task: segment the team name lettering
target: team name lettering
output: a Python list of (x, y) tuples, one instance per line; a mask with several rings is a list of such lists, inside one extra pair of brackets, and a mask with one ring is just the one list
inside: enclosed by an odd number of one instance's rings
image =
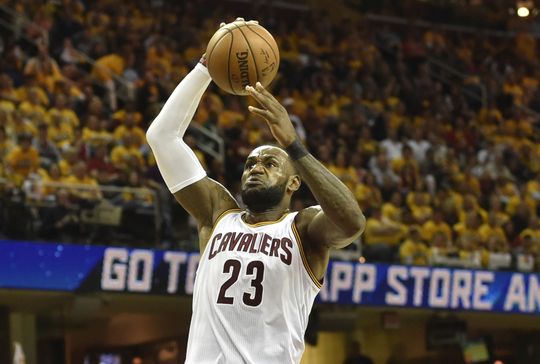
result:
[(292, 252), (293, 244), (292, 240), (286, 237), (279, 238), (275, 238), (267, 234), (248, 233), (236, 232), (228, 232), (224, 234), (219, 233), (214, 236), (210, 243), (210, 250), (208, 258), (210, 260), (220, 253), (226, 251), (231, 251), (244, 252), (252, 254), (261, 253), (268, 256), (278, 258), (286, 265), (292, 264)]
[(248, 59), (247, 61), (248, 56), (248, 52), (247, 50), (243, 52), (237, 52), (236, 55), (239, 68), (241, 81), (243, 87), (249, 85), (249, 78)]

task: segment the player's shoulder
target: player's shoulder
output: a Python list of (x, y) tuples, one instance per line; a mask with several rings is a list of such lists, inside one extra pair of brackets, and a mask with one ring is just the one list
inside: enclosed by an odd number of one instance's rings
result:
[(305, 208), (299, 211), (295, 217), (295, 221), (294, 221), (299, 230), (309, 224), (322, 209), (320, 205), (314, 205)]

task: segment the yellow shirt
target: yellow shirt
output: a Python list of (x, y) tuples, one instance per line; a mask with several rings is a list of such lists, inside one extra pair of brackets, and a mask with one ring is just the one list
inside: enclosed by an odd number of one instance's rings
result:
[(392, 161), (392, 169), (398, 174), (405, 165), (406, 164), (411, 164), (417, 173), (419, 169), (418, 163), (414, 159), (406, 160), (403, 158), (398, 158)]
[(422, 225), (421, 232), (422, 237), (429, 242), (437, 232), (442, 232), (446, 236), (449, 241), (452, 237), (452, 232), (450, 226), (446, 222), (442, 222), (437, 224), (434, 220), (428, 220)]
[(112, 140), (113, 137), (111, 133), (104, 131), (98, 131), (90, 129), (85, 127), (84, 129), (83, 127), (82, 138), (83, 140), (91, 145), (97, 145)]
[(11, 167), (15, 175), (14, 178), (16, 183), (22, 182), (28, 175), (30, 173), (36, 171), (39, 166), (39, 156), (38, 152), (34, 147), (30, 147), (28, 150), (24, 151), (17, 145), (6, 157), (7, 165)]
[(337, 177), (353, 192), (358, 182), (358, 176), (355, 169), (351, 166), (347, 168), (348, 167), (341, 167), (333, 164), (328, 166), (328, 170)]
[(495, 214), (497, 221), (499, 225), (500, 226), (504, 225), (509, 219), (509, 215), (501, 211), (497, 212), (495, 212)]
[(517, 206), (522, 202), (524, 202), (528, 205), (532, 212), (536, 210), (536, 204), (535, 200), (529, 197), (521, 198), (521, 197), (517, 195), (512, 197), (508, 200), (506, 207), (506, 211), (509, 215), (513, 215), (516, 211)]
[[(122, 110), (117, 111), (113, 114), (112, 119), (115, 120), (122, 122), (124, 121), (128, 112), (127, 111), (122, 109)], [(133, 112), (133, 118), (136, 124), (137, 123), (138, 124), (142, 122), (142, 114), (139, 112)]]
[(12, 123), (13, 130), (12, 128), (11, 132), (15, 135), (17, 135), (25, 133), (30, 134), (33, 136), (37, 136), (37, 129), (35, 125), (34, 124), (36, 123), (29, 120), (22, 119), (20, 122)]
[(65, 183), (65, 178), (61, 176), (59, 178), (55, 179), (51, 178), (48, 174), (45, 174), (42, 178), (42, 182), (44, 185), (42, 189), (42, 194), (46, 196), (46, 195), (50, 195), (55, 193), (59, 187), (47, 186), (44, 184), (51, 183)]
[(154, 199), (154, 196), (153, 191), (145, 187), (141, 187), (143, 188), (139, 188), (139, 189), (136, 193), (131, 191), (124, 191), (122, 194), (122, 198), (124, 202), (128, 202), (136, 199), (136, 200), (144, 202), (149, 204), (153, 203)]
[(452, 198), (454, 202), (455, 206), (458, 211), (462, 210), (463, 200), (463, 195), (462, 195), (458, 192), (454, 191), (450, 191), (450, 195)]
[(0, 141), (0, 162), (4, 160), (4, 159), (11, 151), (14, 147), (15, 146), (11, 140), (7, 139), (3, 141)]
[(416, 242), (408, 238), (400, 247), (399, 255), (400, 253), (401, 262), (405, 264), (424, 265), (428, 265), (429, 248), (425, 244), (421, 242)]
[(69, 189), (71, 194), (79, 198), (84, 199), (94, 199), (100, 197), (99, 185), (97, 181), (93, 178), (87, 176), (81, 179), (78, 178), (74, 175), (70, 175), (64, 179), (64, 183), (74, 185), (91, 186), (96, 188), (87, 189), (77, 188), (77, 186), (73, 186)]
[(400, 241), (406, 232), (407, 228), (403, 226), (396, 224), (391, 225), (393, 226), (401, 228), (392, 233), (385, 234), (381, 234), (376, 231), (378, 229), (388, 225), (376, 219), (372, 218), (368, 218), (366, 224), (366, 228), (364, 234), (364, 238), (367, 245), (385, 243), (393, 245), (397, 245)]
[[(475, 210), (480, 216), (481, 217), (483, 222), (486, 222), (488, 219), (488, 215), (487, 211), (479, 207), (476, 207)], [(472, 211), (466, 211), (462, 209), (458, 212), (458, 218), (460, 222), (464, 222), (468, 213)]]
[(415, 198), (417, 194), (423, 195), (423, 199), (426, 204), (431, 204), (431, 199), (432, 201), (430, 194), (426, 192), (420, 192), (410, 191), (412, 192), (407, 193), (406, 200), (407, 205), (410, 207), (415, 204)]
[(62, 147), (72, 142), (74, 138), (74, 132), (73, 128), (70, 124), (64, 123), (59, 124), (61, 125), (55, 125), (51, 124), (48, 128), (48, 135), (51, 141), (56, 144), (57, 147)]
[(410, 206), (413, 217), (418, 221), (422, 221), (432, 216), (433, 211), (431, 207), (426, 205), (420, 206), (413, 205), (411, 207)]
[(45, 90), (38, 86), (33, 86), (29, 88), (23, 86), (23, 87), (18, 88), (17, 91), (20, 100), (27, 100), (28, 98), (28, 94), (30, 89), (35, 91), (37, 94), (39, 98), (41, 105), (48, 106), (49, 104), (49, 99)]
[(540, 183), (536, 180), (529, 180), (526, 185), (526, 189), (528, 197), (533, 197), (533, 195), (537, 195), (540, 196)]
[(397, 222), (401, 222), (401, 218), (402, 212), (401, 208), (400, 208), (389, 202), (388, 203), (384, 203), (382, 207), (382, 214), (384, 217)]
[(540, 253), (540, 229), (536, 229), (526, 228), (520, 234), (520, 238), (524, 239), (523, 238), (527, 235), (530, 235), (533, 243), (533, 248), (536, 252)]
[(70, 125), (71, 127), (76, 128), (79, 126), (80, 122), (78, 117), (76, 113), (72, 110), (68, 108), (59, 109), (55, 108), (51, 108), (48, 112), (48, 118), (50, 119), (54, 117), (55, 115), (59, 115), (61, 119), (62, 123), (66, 123)]
[(31, 119), (36, 123), (38, 123), (41, 121), (45, 121), (46, 109), (40, 105), (34, 104), (33, 104), (27, 101), (23, 101), (19, 106), (19, 108), (18, 108), (22, 115)]
[(1, 97), (6, 99), (0, 101), (0, 109), (8, 110), (12, 111), (16, 108), (15, 107), (14, 101), (15, 102), (21, 101), (19, 99), (19, 94), (16, 89), (12, 88), (13, 89), (7, 90), (5, 89), (1, 91), (0, 92)]
[(115, 140), (122, 140), (125, 135), (127, 134), (131, 134), (135, 139), (138, 146), (142, 145), (146, 140), (145, 133), (140, 127), (135, 126), (131, 128), (129, 128), (123, 125), (119, 125), (114, 131), (113, 135)]
[(371, 206), (378, 206), (382, 203), (382, 199), (380, 191), (376, 187), (372, 187), (359, 183), (354, 190), (354, 194), (357, 201), (362, 208), (365, 209)]
[(142, 153), (135, 147), (126, 148), (126, 147), (122, 145), (118, 145), (112, 149), (111, 154), (111, 161), (117, 169), (122, 169), (127, 167), (127, 163), (129, 159), (135, 158), (139, 164), (139, 166), (144, 166), (144, 159)]
[(27, 63), (24, 70), (26, 75), (32, 75), (36, 77), (37, 82), (41, 85), (46, 87), (49, 91), (53, 90), (55, 82), (62, 79), (62, 74), (55, 60), (50, 60), (50, 71), (51, 72), (47, 73), (39, 66), (39, 62), (37, 58), (30, 58)]
[(114, 75), (121, 75), (124, 71), (125, 63), (124, 59), (120, 56), (113, 53), (101, 57), (97, 59), (92, 70), (92, 75), (98, 78), (103, 81), (106, 81), (112, 79)]
[(232, 127), (241, 122), (244, 120), (244, 116), (242, 113), (231, 110), (224, 110), (219, 114), (218, 119), (218, 126), (221, 128), (227, 128)]
[(496, 236), (501, 238), (505, 241), (507, 240), (504, 231), (501, 227), (493, 227), (488, 224), (484, 223), (486, 224), (483, 224), (479, 227), (478, 232), (482, 241), (486, 241), (492, 236)]
[(357, 142), (357, 150), (366, 155), (371, 155), (375, 154), (377, 149), (378, 145), (377, 141), (371, 139), (363, 138), (359, 138)]
[(467, 228), (464, 223), (461, 223), (461, 222), (454, 225), (453, 228), (456, 233), (458, 237), (468, 237), (474, 240), (474, 241), (478, 241), (481, 240), (480, 234), (479, 234), (477, 230)]
[(60, 159), (58, 163), (58, 166), (63, 177), (67, 177), (67, 176), (71, 175), (71, 172), (73, 165), (68, 162), (68, 161), (64, 159)]

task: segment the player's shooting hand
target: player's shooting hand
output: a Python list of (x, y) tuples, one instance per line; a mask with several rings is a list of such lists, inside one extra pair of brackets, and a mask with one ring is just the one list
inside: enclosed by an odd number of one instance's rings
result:
[(246, 86), (246, 89), (249, 93), (259, 104), (260, 108), (252, 106), (247, 107), (249, 111), (265, 119), (273, 136), (282, 147), (287, 147), (294, 142), (297, 137), (295, 129), (284, 106), (281, 105), (277, 99), (264, 88), (258, 81), (255, 87), (250, 86)]

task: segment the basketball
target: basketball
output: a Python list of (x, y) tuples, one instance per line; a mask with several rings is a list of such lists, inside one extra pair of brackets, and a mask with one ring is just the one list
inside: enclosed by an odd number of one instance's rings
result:
[(272, 35), (256, 21), (246, 21), (240, 17), (235, 21), (224, 25), (213, 35), (208, 44), (206, 51), (207, 67), (213, 80), (220, 88), (229, 93), (237, 95), (247, 95), (245, 88), (248, 84), (254, 86), (257, 81), (266, 87), (271, 83), (277, 73), (280, 61), (278, 45)]

